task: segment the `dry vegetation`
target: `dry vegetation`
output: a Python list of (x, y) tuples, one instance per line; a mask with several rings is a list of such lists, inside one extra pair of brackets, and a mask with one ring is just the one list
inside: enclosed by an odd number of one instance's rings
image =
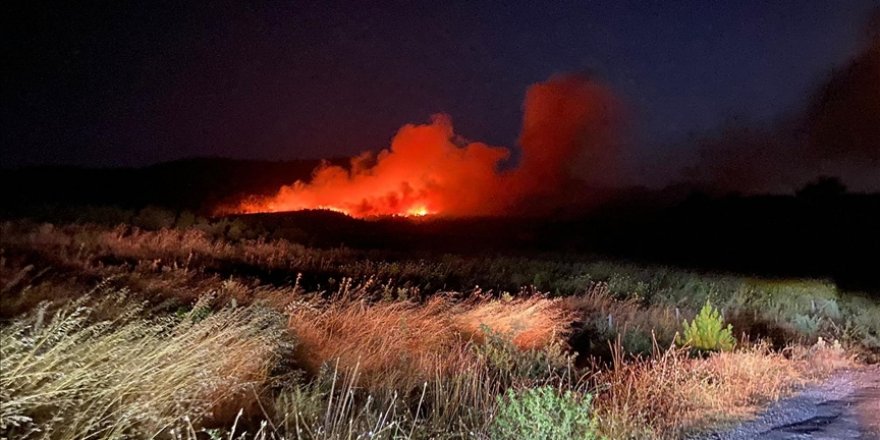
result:
[[(0, 436), (7, 438), (77, 439), (82, 438), (275, 438), (300, 439), (382, 438), (508, 438), (512, 431), (522, 438), (677, 438), (699, 429), (745, 417), (794, 388), (854, 362), (851, 352), (870, 353), (877, 336), (880, 307), (867, 299), (842, 293), (826, 282), (797, 281), (789, 285), (773, 282), (590, 262), (576, 264), (499, 258), (489, 270), (526, 280), (534, 270), (555, 274), (553, 291), (581, 283), (576, 294), (555, 298), (526, 283), (511, 294), (463, 285), (437, 289), (437, 279), (473, 280), (485, 259), (441, 256), (434, 261), (399, 259), (344, 249), (316, 250), (283, 241), (229, 240), (194, 229), (156, 231), (3, 223), (0, 262), (0, 354)], [(734, 351), (697, 354), (675, 344), (675, 335), (708, 299), (718, 305), (733, 323), (738, 342)], [(559, 437), (536, 418), (516, 420), (515, 404), (539, 414), (570, 414), (577, 429)], [(494, 287), (491, 276), (484, 276), (480, 285)]]

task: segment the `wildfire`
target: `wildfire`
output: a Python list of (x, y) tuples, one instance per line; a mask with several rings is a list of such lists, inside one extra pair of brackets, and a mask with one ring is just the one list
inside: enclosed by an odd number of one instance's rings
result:
[(427, 208), (423, 206), (418, 206), (411, 208), (406, 212), (406, 216), (419, 217), (423, 217), (431, 214)]
[(317, 209), (325, 209), (360, 218), (388, 216), (412, 217), (500, 215), (524, 203), (549, 205), (547, 200), (566, 204), (565, 189), (573, 164), (586, 152), (598, 170), (609, 168), (605, 158), (611, 137), (609, 121), (615, 102), (605, 88), (582, 76), (566, 75), (532, 86), (526, 95), (523, 130), (520, 140), (523, 155), (517, 168), (499, 172), (500, 165), (511, 155), (509, 149), (466, 140), (454, 133), (451, 117), (436, 114), (428, 124), (407, 124), (398, 131), (388, 148), (374, 155), (368, 152), (352, 159), (348, 167), (325, 164), (315, 170), (309, 182), (298, 181), (282, 187), (274, 196), (252, 198), (240, 204), (234, 211), (244, 213), (278, 212)]

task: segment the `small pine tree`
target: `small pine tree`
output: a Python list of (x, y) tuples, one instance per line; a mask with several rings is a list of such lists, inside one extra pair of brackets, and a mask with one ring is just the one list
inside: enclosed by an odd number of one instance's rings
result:
[(725, 328), (719, 311), (716, 309), (707, 301), (699, 313), (690, 323), (683, 321), (684, 332), (684, 336), (678, 338), (679, 345), (691, 347), (691, 348), (700, 352), (721, 351), (729, 351), (733, 349), (736, 343), (733, 333), (732, 325), (728, 324)]

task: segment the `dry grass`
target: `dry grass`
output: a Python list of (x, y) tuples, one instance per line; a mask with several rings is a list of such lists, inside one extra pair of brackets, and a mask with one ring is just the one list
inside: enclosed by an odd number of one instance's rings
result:
[(524, 350), (544, 348), (552, 344), (563, 342), (570, 331), (570, 325), (574, 318), (574, 313), (566, 309), (559, 300), (551, 300), (536, 296), (529, 298), (510, 300), (471, 300), (457, 311), (453, 319), (456, 330), (467, 338), (476, 341), (483, 341), (487, 330), (507, 337), (520, 349)]
[[(25, 316), (0, 324), (0, 398), (0, 433), (11, 438), (69, 439), (168, 436), (195, 439), (200, 425), (230, 426), (240, 407), (253, 407), (249, 415), (267, 419), (264, 426), (248, 422), (247, 412), (238, 421), (236, 436), (246, 428), (258, 438), (334, 439), (350, 438), (486, 438), (499, 397), (507, 389), (545, 385), (592, 394), (600, 430), (610, 438), (671, 439), (713, 423), (723, 423), (752, 414), (762, 404), (780, 398), (795, 387), (853, 364), (840, 348), (824, 341), (812, 347), (796, 346), (775, 352), (762, 345), (745, 342), (735, 351), (695, 359), (682, 349), (666, 348), (684, 319), (674, 307), (613, 295), (600, 283), (583, 295), (556, 300), (540, 296), (500, 299), (471, 292), (435, 295), (425, 300), (417, 285), (360, 275), (331, 282), (312, 276), (308, 293), (296, 275), (299, 270), (323, 271), (347, 261), (380, 274), (430, 273), (423, 262), (400, 268), (394, 261), (359, 261), (342, 250), (310, 250), (282, 241), (220, 241), (195, 230), (145, 232), (132, 228), (25, 226), (7, 223), (2, 228), (0, 263), (0, 317)], [(587, 355), (605, 349), (612, 364), (578, 371), (564, 350), (573, 324), (592, 336)], [(263, 274), (287, 276), (274, 287)], [(118, 300), (116, 291), (127, 291), (127, 300)], [(607, 349), (606, 340), (616, 338), (619, 344)], [(255, 273), (246, 277), (237, 271), (244, 267)], [(147, 300), (143, 309), (126, 305)], [(442, 278), (453, 270), (440, 268)]]
[(612, 370), (599, 372), (595, 378), (600, 390), (596, 410), (602, 432), (610, 438), (617, 439), (643, 438), (662, 439), (680, 438), (685, 433), (742, 419), (752, 415), (765, 403), (779, 399), (795, 388), (843, 366), (852, 366), (852, 360), (842, 350), (820, 346), (801, 351), (796, 357), (787, 357), (781, 353), (773, 353), (762, 343), (733, 352), (715, 353), (705, 358), (690, 358), (686, 350), (672, 347), (656, 353), (653, 357), (625, 360), (619, 344), (616, 349), (615, 361)]
[(609, 293), (606, 285), (600, 283), (591, 286), (585, 294), (563, 298), (563, 305), (579, 320), (575, 330), (589, 336), (586, 347), (583, 343), (573, 348), (595, 359), (608, 361), (614, 356), (607, 341), (619, 339), (624, 350), (628, 353), (651, 355), (656, 341), (661, 345), (668, 345), (674, 341), (676, 333), (681, 327), (681, 315), (672, 307), (656, 305), (645, 305), (635, 298), (616, 299)]
[[(476, 356), (470, 348), (480, 340), (475, 330), (496, 325), (514, 348), (537, 352), (559, 344), (571, 317), (560, 301), (537, 297), (517, 300), (475, 300), (460, 302), (439, 296), (424, 304), (337, 298), (327, 301), (308, 300), (301, 296), (289, 306), (288, 324), (297, 341), (294, 360), (312, 370), (312, 379), (286, 388), (257, 404), (266, 425), (247, 425), (260, 438), (327, 439), (357, 437), (371, 431), (374, 438), (431, 438), (445, 432), (446, 438), (486, 438), (499, 396), (509, 386), (527, 387), (545, 383), (596, 395), (595, 411), (600, 431), (611, 439), (640, 438), (671, 439), (709, 424), (727, 422), (752, 414), (759, 405), (779, 398), (796, 386), (852, 363), (838, 347), (828, 343), (774, 354), (761, 344), (696, 359), (679, 349), (658, 350), (651, 358), (628, 358), (618, 344), (612, 369), (594, 372), (586, 383), (574, 376), (500, 377), (491, 358)], [(136, 318), (138, 311), (111, 297), (97, 304), (90, 315), (82, 308), (64, 308), (51, 320), (39, 312), (4, 327), (0, 332), (4, 363), (0, 381), (3, 397), (0, 429), (17, 437), (59, 439), (170, 435), (173, 427), (181, 438), (197, 438), (195, 426), (208, 422), (229, 426), (237, 409), (247, 405), (275, 380), (270, 373), (286, 337), (273, 313), (254, 307), (209, 312), (208, 299), (196, 305), (185, 319), (147, 320)], [(126, 312), (114, 322), (95, 322), (91, 315), (106, 315), (115, 307)], [(226, 289), (241, 290), (243, 285), (229, 284)]]
[(836, 370), (857, 367), (862, 364), (857, 358), (856, 351), (844, 349), (837, 340), (829, 342), (820, 337), (817, 342), (811, 346), (793, 345), (787, 348), (787, 357), (796, 361), (803, 375), (809, 379), (820, 379), (827, 376)]
[(455, 336), (448, 318), (450, 306), (447, 301), (438, 298), (423, 305), (404, 302), (369, 304), (365, 301), (331, 301), (325, 304), (300, 303), (290, 308), (289, 325), (298, 342), (296, 352), (297, 362), (314, 375), (326, 364), (335, 364), (337, 359), (345, 370), (359, 365), (362, 377), (369, 382), (382, 380), (391, 383), (397, 382), (403, 376), (417, 376), (408, 383), (418, 382), (428, 375), (437, 361), (450, 353), (456, 345)]
[(437, 373), (410, 391), (389, 384), (365, 391), (360, 384), (362, 380), (358, 366), (343, 371), (338, 364), (306, 384), (283, 390), (276, 399), (274, 407), (278, 417), (274, 424), (291, 439), (347, 439), (351, 438), (392, 439), (420, 439), (435, 438), (458, 439), (486, 439), (485, 433), (496, 407), (496, 397), (505, 390), (486, 368), (471, 357), (458, 358), (460, 368), (469, 367), (451, 375), (442, 370), (444, 365), (437, 365)]
[(225, 262), (231, 262), (270, 268), (295, 268), (315, 270), (324, 270), (332, 268), (334, 263), (355, 253), (345, 249), (315, 250), (283, 240), (267, 240), (261, 239), (232, 241), (214, 238), (209, 234), (197, 229), (166, 229), (147, 231), (135, 227), (121, 226), (111, 229), (87, 225), (64, 225), (16, 223), (7, 222), (0, 224), (3, 248), (26, 249), (40, 253), (57, 263), (75, 266), (83, 266), (108, 257), (159, 268), (189, 268), (198, 269), (205, 266)]
[(460, 358), (470, 343), (483, 341), (486, 331), (506, 335), (520, 349), (539, 349), (553, 343), (562, 344), (571, 320), (557, 301), (538, 297), (514, 300), (473, 300), (458, 304), (446, 297), (436, 296), (425, 303), (403, 302), (384, 302), (370, 303), (363, 299), (336, 299), (322, 303), (302, 302), (289, 307), (289, 325), (298, 341), (297, 360), (314, 375), (323, 366), (337, 362), (345, 368), (358, 366), (363, 382), (376, 385), (377, 381), (406, 389), (407, 384), (419, 384), (437, 374), (445, 375), (462, 369)]
[(676, 316), (675, 310), (669, 307), (654, 306), (648, 307), (642, 304), (638, 298), (616, 298), (612, 296), (605, 283), (597, 283), (590, 286), (585, 294), (567, 297), (563, 300), (566, 307), (572, 310), (582, 319), (588, 320), (592, 319), (607, 320), (611, 316), (611, 325), (618, 327), (641, 327), (662, 329), (667, 328), (678, 328), (681, 322), (681, 316)]
[(61, 310), (51, 318), (40, 312), (0, 329), (3, 367), (0, 371), (0, 392), (3, 398), (0, 413), (0, 431), (10, 434), (10, 438), (71, 439), (91, 438), (152, 437), (173, 427), (185, 414), (195, 421), (220, 415), (212, 413), (232, 400), (253, 399), (267, 379), (275, 359), (280, 335), (271, 313), (254, 309), (223, 310), (194, 323), (190, 316), (182, 320), (163, 319), (147, 321), (134, 318), (138, 311), (130, 306), (121, 309), (121, 315), (113, 322), (91, 320), (88, 309), (75, 305)]

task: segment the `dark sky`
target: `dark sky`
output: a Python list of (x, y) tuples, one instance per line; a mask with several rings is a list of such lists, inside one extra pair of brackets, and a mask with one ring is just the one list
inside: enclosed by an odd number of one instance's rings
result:
[(859, 34), (876, 0), (827, 1), (698, 1), (687, 2), (611, 1), (548, 2), (522, 1), (492, 2), (205, 2), (106, 2), (61, 6), (47, 2), (3, 2), (2, 166), (32, 164), (139, 165), (193, 156), (279, 159), (347, 155), (384, 146), (402, 123), (426, 121), (433, 112), (450, 113), (460, 135), (498, 145), (515, 146), (525, 88), (558, 72), (588, 71), (607, 82), (628, 107), (630, 120), (628, 139), (631, 157), (646, 161), (661, 160), (678, 141), (696, 132), (712, 130), (734, 115), (758, 121), (773, 119), (804, 105), (811, 92), (859, 49)]

